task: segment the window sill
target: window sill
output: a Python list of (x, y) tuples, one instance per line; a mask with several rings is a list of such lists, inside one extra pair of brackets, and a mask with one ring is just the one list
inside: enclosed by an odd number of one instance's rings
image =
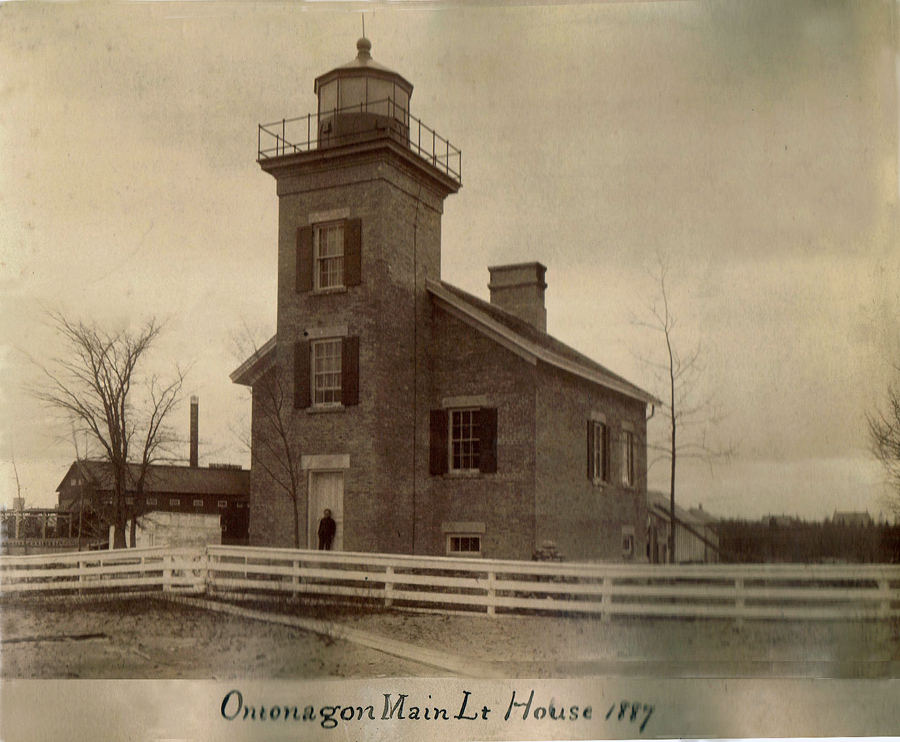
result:
[(604, 489), (609, 486), (610, 486), (610, 482), (606, 480), (594, 478), (592, 481), (592, 485), (597, 488)]
[(444, 478), (457, 479), (475, 479), (483, 477), (484, 473), (479, 470), (451, 470), (442, 475)]
[(318, 296), (347, 293), (348, 290), (346, 286), (340, 286), (336, 287), (331, 287), (323, 289), (314, 289), (312, 292), (313, 295)]
[(337, 413), (338, 412), (342, 413), (346, 411), (346, 407), (341, 404), (333, 404), (329, 405), (314, 405), (306, 409), (307, 414)]

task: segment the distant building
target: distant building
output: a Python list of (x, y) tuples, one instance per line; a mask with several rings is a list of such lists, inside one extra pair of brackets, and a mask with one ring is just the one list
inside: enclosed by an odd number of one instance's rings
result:
[(837, 511), (836, 509), (832, 518), (832, 523), (836, 525), (846, 525), (866, 527), (874, 524), (873, 518), (869, 515), (868, 511)]
[(258, 462), (272, 455), (273, 427), (259, 411), (267, 377), (285, 379), (290, 435), (305, 473), (299, 494), (300, 546), (315, 548), (315, 532), (325, 507), (338, 523), (334, 548), (356, 551), (528, 559), (550, 541), (567, 560), (643, 560), (646, 535), (646, 415), (656, 398), (546, 333), (545, 267), (537, 261), (490, 267), (489, 303), (441, 280), (441, 221), (444, 199), (461, 188), (460, 152), (410, 115), (411, 83), (371, 60), (369, 40), (359, 39), (356, 59), (317, 78), (318, 113), (303, 118), (299, 131), (260, 127), (259, 166), (276, 179), (279, 206), (277, 334), (230, 376), (234, 382), (253, 388), (252, 545), (293, 547), (294, 505)]
[[(137, 464), (130, 465), (125, 498), (126, 517), (130, 518), (154, 511), (214, 515), (219, 516), (223, 544), (246, 544), (249, 532), (249, 514), (250, 472), (237, 465), (211, 463), (206, 469), (198, 466), (198, 401), (194, 396), (191, 401), (189, 466), (155, 464), (150, 466), (146, 476), (142, 495), (135, 492), (140, 469)], [(59, 512), (88, 513), (97, 518), (97, 535), (104, 532), (111, 523), (114, 504), (115, 485), (112, 465), (106, 460), (75, 460), (57, 487)]]
[[(223, 543), (235, 544), (246, 543), (249, 524), (249, 508), (250, 472), (239, 467), (224, 466), (207, 468), (167, 465), (153, 465), (148, 472), (142, 496), (138, 496), (133, 485), (139, 471), (137, 466), (132, 464), (130, 482), (126, 490), (125, 504), (127, 513), (139, 515), (152, 511), (186, 513), (213, 514), (220, 516)], [(107, 521), (114, 505), (114, 480), (112, 466), (106, 461), (83, 460), (73, 462), (57, 489), (59, 511), (91, 510)]]
[[(719, 539), (714, 527), (717, 520), (702, 508), (686, 510), (675, 505), (675, 547), (676, 563), (714, 563), (719, 561)], [(671, 523), (670, 494), (651, 490), (648, 494), (649, 525), (648, 546), (648, 559), (653, 563), (669, 563), (668, 545)]]

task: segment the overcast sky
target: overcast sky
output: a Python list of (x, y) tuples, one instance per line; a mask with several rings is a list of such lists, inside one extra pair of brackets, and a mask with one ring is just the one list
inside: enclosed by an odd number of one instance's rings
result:
[[(900, 247), (898, 241), (897, 11), (891, 3), (730, 1), (420, 9), (376, 7), (365, 14), (373, 57), (413, 82), (412, 113), (463, 150), (463, 189), (446, 201), (443, 223), (443, 279), (487, 299), (488, 265), (538, 260), (548, 266), (548, 329), (552, 334), (652, 392), (657, 390), (644, 359), (662, 356), (662, 340), (639, 324), (656, 294), (648, 273), (660, 251), (671, 260), (670, 299), (680, 323), (674, 340), (684, 349), (702, 343), (705, 373), (698, 394), (715, 394), (725, 419), (706, 431), (709, 440), (738, 446), (732, 462), (711, 468), (686, 462), (679, 472), (678, 501), (730, 517), (783, 513), (821, 519), (837, 509), (883, 511), (881, 473), (868, 451), (865, 415), (883, 400), (893, 364), (900, 363)], [(0, 214), (3, 431), (0, 503), (10, 505), (16, 489), (12, 456), (28, 506), (49, 506), (75, 450), (62, 425), (22, 392), (33, 372), (25, 357), (47, 359), (58, 346), (40, 318), (46, 308), (116, 327), (154, 316), (168, 319), (167, 334), (153, 356), (157, 365), (192, 365), (186, 392), (200, 395), (201, 462), (250, 462), (235, 433), (250, 420), (248, 393), (227, 378), (239, 362), (231, 337), (246, 325), (265, 341), (275, 326), (277, 203), (274, 181), (256, 165), (257, 124), (315, 111), (313, 79), (355, 56), (361, 14), (329, 4), (0, 4)], [(651, 469), (651, 485), (666, 486), (663, 465)], [(188, 433), (187, 404), (174, 421)], [(664, 434), (659, 413), (650, 428)]]

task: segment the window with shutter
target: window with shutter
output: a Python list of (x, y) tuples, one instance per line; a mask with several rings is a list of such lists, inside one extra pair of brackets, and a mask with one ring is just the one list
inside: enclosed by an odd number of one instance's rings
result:
[(296, 291), (299, 293), (312, 291), (313, 287), (313, 227), (309, 226), (299, 227), (297, 238), (296, 273)]
[(622, 465), (621, 480), (623, 486), (630, 487), (635, 485), (634, 442), (634, 433), (629, 430), (623, 430), (621, 442), (622, 451), (621, 456)]
[(448, 412), (442, 409), (435, 409), (430, 411), (430, 474), (439, 475), (447, 473), (448, 469)]
[(308, 341), (298, 341), (294, 347), (294, 408), (303, 409), (310, 407), (311, 403), (310, 386), (310, 345)]
[(493, 408), (461, 408), (446, 410), (432, 410), (431, 415), (431, 474), (443, 474), (449, 472), (470, 472), (493, 473), (497, 472), (497, 410)]
[(358, 405), (359, 401), (359, 337), (344, 337), (342, 341), (342, 353), (341, 364), (342, 372), (341, 401), (344, 406)]
[(609, 441), (608, 428), (605, 422), (594, 420), (588, 420), (588, 478), (596, 484), (601, 484), (609, 481)]
[(355, 218), (305, 226), (298, 228), (296, 268), (296, 291), (300, 293), (313, 291), (324, 292), (361, 284), (361, 272), (362, 234), (361, 219)]

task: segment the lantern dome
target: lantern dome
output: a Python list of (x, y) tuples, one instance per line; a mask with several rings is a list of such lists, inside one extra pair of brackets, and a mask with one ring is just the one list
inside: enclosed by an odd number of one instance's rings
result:
[(335, 146), (354, 142), (378, 132), (408, 143), (409, 119), (409, 103), (414, 86), (399, 74), (375, 62), (371, 56), (371, 42), (363, 37), (357, 41), (357, 55), (353, 60), (322, 75), (315, 80), (314, 90), (318, 98), (318, 147)]

